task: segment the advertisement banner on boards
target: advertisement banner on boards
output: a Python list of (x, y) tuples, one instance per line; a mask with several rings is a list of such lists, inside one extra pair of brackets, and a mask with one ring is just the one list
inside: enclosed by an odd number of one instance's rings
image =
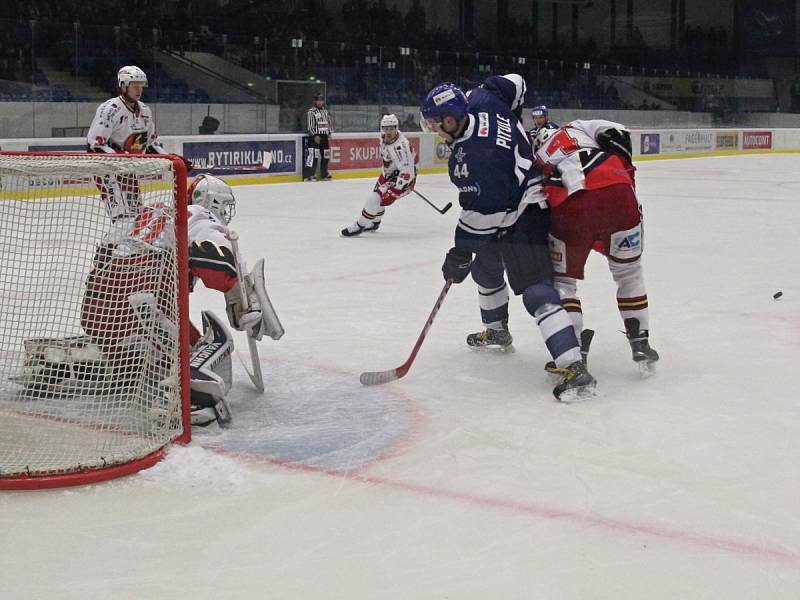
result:
[(715, 143), (716, 149), (723, 150), (735, 150), (738, 146), (738, 133), (730, 132), (716, 133)]
[(53, 144), (51, 145), (28, 145), (28, 152), (87, 152), (87, 144)]
[(442, 137), (436, 136), (432, 140), (434, 150), (433, 155), (435, 164), (447, 164), (451, 153), (451, 148)]
[(709, 151), (713, 149), (714, 143), (714, 132), (710, 130), (676, 130), (672, 131), (663, 132), (660, 139), (661, 153), (665, 154)]
[(183, 155), (194, 164), (190, 174), (207, 173), (215, 176), (228, 175), (258, 175), (291, 174), (296, 171), (295, 141), (291, 140), (275, 141), (219, 142), (187, 142), (183, 144)]
[(641, 134), (640, 141), (641, 139), (640, 154), (645, 155), (654, 155), (660, 153), (660, 134), (656, 133), (645, 132)]
[(743, 149), (772, 149), (772, 131), (747, 131), (743, 133), (743, 143), (742, 145)]
[[(340, 138), (334, 137), (329, 140), (331, 151), (331, 157), (329, 165), (329, 170), (362, 169), (379, 168), (383, 166), (380, 149), (380, 138), (375, 136), (356, 138)], [(420, 141), (418, 136), (407, 136), (410, 144), (416, 156), (415, 162), (419, 164), (420, 148)]]

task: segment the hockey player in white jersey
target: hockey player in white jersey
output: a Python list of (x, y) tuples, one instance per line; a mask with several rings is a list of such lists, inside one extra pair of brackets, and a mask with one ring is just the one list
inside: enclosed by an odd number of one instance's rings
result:
[(379, 227), (386, 208), (413, 190), (416, 182), (415, 154), (407, 137), (400, 132), (398, 118), (393, 113), (382, 117), (380, 125), (381, 133), (381, 155), (383, 163), (383, 171), (366, 201), (360, 216), (355, 223), (342, 230), (341, 235), (347, 237), (356, 236), (366, 231), (375, 232)]
[[(283, 329), (265, 290), (263, 258), (257, 262), (252, 272), (248, 273), (244, 258), (234, 252), (229, 225), (235, 213), (235, 199), (231, 188), (224, 181), (209, 175), (199, 175), (189, 189), (188, 223), (190, 290), (199, 279), (205, 287), (223, 292), (226, 300), (226, 310), (230, 325), (259, 341), (265, 335), (278, 340), (283, 334)], [(210, 311), (203, 311), (204, 332), (201, 338), (193, 326), (190, 337), (191, 344), (192, 422), (197, 425), (204, 425), (214, 420), (222, 423), (231, 416), (224, 398), (231, 386), (230, 371), (230, 355), (234, 347), (226, 328)], [(244, 305), (240, 286), (244, 287), (247, 305)], [(222, 360), (226, 361), (224, 367), (216, 365)], [(239, 273), (244, 274), (243, 281), (239, 281)]]
[(136, 66), (125, 66), (118, 70), (117, 76), (119, 95), (104, 102), (98, 107), (87, 135), (88, 149), (91, 152), (145, 154), (167, 154), (158, 140), (151, 110), (140, 100), (147, 83), (147, 77), (143, 70)]
[[(116, 154), (168, 154), (159, 141), (155, 128), (155, 123), (150, 108), (140, 100), (147, 83), (147, 77), (143, 70), (136, 66), (123, 66), (117, 73), (119, 95), (102, 103), (97, 109), (87, 135), (87, 148), (89, 152)], [(136, 215), (141, 208), (138, 182), (134, 177), (118, 176), (114, 177), (106, 176), (95, 181), (112, 219), (125, 215)], [(188, 174), (192, 167), (191, 163), (184, 158)]]
[(541, 166), (546, 177), (544, 185), (551, 211), (549, 241), (555, 274), (555, 284), (565, 308), (571, 316), (576, 333), (580, 338), (583, 328), (582, 306), (577, 293), (577, 280), (584, 278), (584, 265), (591, 250), (598, 251), (606, 257), (613, 278), (617, 285), (617, 304), (632, 351), (632, 357), (644, 375), (650, 371), (660, 356), (649, 344), (649, 310), (641, 263), (643, 247), (642, 236), (641, 208), (636, 197), (630, 135), (624, 125), (604, 120), (575, 120), (561, 127), (544, 127), (537, 133), (534, 144), (536, 162)]
[[(79, 364), (84, 373), (103, 373), (111, 385), (116, 385), (145, 355), (142, 339), (160, 339), (164, 348), (177, 346), (178, 335), (173, 298), (154, 291), (152, 282), (172, 259), (174, 240), (170, 242), (171, 228), (166, 226), (170, 214), (162, 204), (144, 206), (136, 216), (120, 216), (112, 222), (109, 232), (96, 250), (93, 267), (88, 277), (81, 310), (81, 325), (86, 335), (78, 338), (44, 340), (46, 347), (32, 345), (19, 383), (50, 393), (66, 393), (81, 387), (81, 381), (74, 380), (75, 364)], [(187, 208), (189, 291), (200, 280), (208, 288), (224, 292), (229, 325), (258, 341), (265, 335), (277, 340), (283, 335), (283, 329), (266, 292), (262, 258), (248, 274), (243, 258), (235, 253), (228, 225), (235, 213), (235, 199), (230, 187), (216, 177), (201, 175), (195, 179), (189, 191), (190, 204)], [(225, 324), (212, 311), (202, 311), (203, 334), (190, 324), (190, 353), (192, 425), (206, 425), (214, 421), (223, 426), (232, 418), (225, 397), (232, 384), (231, 359), (233, 340)], [(61, 356), (58, 364), (41, 362), (44, 355)], [(41, 389), (44, 378), (47, 389)]]

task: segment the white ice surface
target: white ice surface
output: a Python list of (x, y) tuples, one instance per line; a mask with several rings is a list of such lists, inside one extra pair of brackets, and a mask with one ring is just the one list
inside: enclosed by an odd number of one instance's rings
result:
[[(628, 353), (605, 261), (593, 256), (581, 291), (587, 325), (597, 331), (589, 362), (603, 396), (588, 403), (567, 406), (554, 402), (543, 366), (548, 357), (534, 324), (517, 297), (511, 301), (511, 326), (518, 352), (506, 355), (471, 353), (464, 336), (480, 328), (475, 287), (470, 280), (452, 289), (409, 375), (397, 382), (368, 389), (358, 383), (359, 372), (397, 367), (405, 360), (443, 284), (439, 267), (451, 242), (457, 207), (442, 217), (413, 195), (388, 209), (380, 232), (344, 240), (338, 231), (356, 219), (372, 182), (361, 180), (235, 188), (239, 206), (234, 224), (250, 263), (265, 255), (269, 293), (287, 331), (283, 340), (260, 343), (267, 393), (257, 397), (238, 361), (234, 362), (233, 427), (225, 432), (201, 431), (189, 447), (175, 447), (157, 467), (125, 479), (77, 489), (0, 494), (0, 599), (185, 599), (217, 598), (334, 599), (795, 599), (800, 597), (800, 398), (796, 368), (800, 357), (800, 264), (797, 240), (800, 217), (800, 158), (794, 154), (641, 162), (638, 183), (646, 224), (645, 270), (651, 306), (652, 343), (663, 356), (656, 376), (641, 381)], [(420, 176), (419, 190), (441, 205), (457, 197), (446, 176)], [(191, 298), (194, 321), (202, 308), (225, 312), (221, 295), (200, 289)], [(246, 361), (246, 342), (238, 336), (239, 350)]]

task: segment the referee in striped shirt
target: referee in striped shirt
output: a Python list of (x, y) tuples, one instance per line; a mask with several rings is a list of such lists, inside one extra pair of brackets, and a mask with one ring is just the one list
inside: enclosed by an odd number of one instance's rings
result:
[(330, 180), (331, 176), (328, 172), (328, 165), (330, 158), (329, 138), (332, 133), (331, 128), (330, 115), (325, 106), (324, 95), (317, 95), (314, 99), (314, 105), (307, 112), (307, 127), (309, 135), (308, 142), (308, 153), (305, 164), (307, 170), (304, 180), (309, 181), (317, 180), (316, 173), (319, 164), (319, 180)]

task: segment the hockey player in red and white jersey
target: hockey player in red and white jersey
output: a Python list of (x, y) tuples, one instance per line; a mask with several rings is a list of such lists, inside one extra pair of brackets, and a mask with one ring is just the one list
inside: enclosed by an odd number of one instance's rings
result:
[(415, 154), (407, 137), (400, 132), (398, 119), (395, 114), (383, 115), (380, 123), (381, 137), (380, 151), (383, 162), (383, 171), (363, 207), (361, 215), (356, 222), (341, 231), (341, 236), (352, 237), (367, 231), (375, 232), (379, 227), (386, 208), (413, 190), (416, 182)]
[(88, 150), (91, 152), (145, 154), (166, 154), (158, 139), (151, 110), (140, 100), (147, 83), (147, 77), (143, 70), (136, 66), (123, 66), (117, 73), (119, 95), (104, 102), (98, 107), (87, 135)]
[(617, 285), (617, 302), (634, 359), (643, 373), (650, 370), (660, 356), (649, 344), (649, 319), (648, 300), (642, 272), (642, 228), (641, 209), (636, 196), (630, 132), (621, 124), (603, 120), (575, 120), (561, 127), (544, 127), (538, 132), (534, 141), (535, 158), (546, 176), (545, 189), (551, 209), (549, 244), (555, 273), (555, 285), (580, 340), (583, 327), (581, 303), (577, 293), (577, 279), (584, 279), (584, 267), (590, 251), (595, 250), (606, 256), (611, 273)]
[[(97, 109), (87, 135), (87, 148), (89, 152), (116, 154), (168, 154), (160, 142), (155, 130), (155, 123), (150, 108), (140, 100), (147, 83), (147, 77), (143, 70), (136, 66), (123, 66), (117, 73), (119, 95), (102, 103)], [(111, 218), (115, 219), (122, 215), (134, 215), (140, 210), (138, 182), (133, 178), (123, 176), (96, 178), (96, 184), (106, 202)], [(191, 163), (185, 160), (188, 173), (191, 169)]]
[[(111, 363), (125, 365), (136, 358), (136, 341), (145, 323), (168, 332), (175, 327), (169, 299), (142, 289), (143, 279), (135, 275), (147, 269), (156, 273), (171, 245), (165, 237), (170, 229), (165, 227), (165, 212), (157, 205), (142, 208), (136, 216), (121, 216), (114, 220), (110, 231), (96, 254), (94, 267), (89, 276), (82, 309), (81, 325), (86, 333)], [(283, 329), (266, 292), (262, 258), (248, 274), (243, 258), (235, 254), (228, 225), (235, 213), (235, 199), (230, 186), (218, 178), (208, 175), (199, 175), (190, 186), (187, 221), (190, 291), (199, 280), (207, 287), (224, 293), (229, 324), (258, 341), (266, 334), (276, 340), (282, 336)], [(222, 425), (230, 421), (231, 415), (225, 397), (232, 384), (231, 369), (232, 337), (223, 322), (210, 311), (202, 311), (203, 335), (190, 326), (190, 345), (192, 424), (205, 425), (216, 420)]]

